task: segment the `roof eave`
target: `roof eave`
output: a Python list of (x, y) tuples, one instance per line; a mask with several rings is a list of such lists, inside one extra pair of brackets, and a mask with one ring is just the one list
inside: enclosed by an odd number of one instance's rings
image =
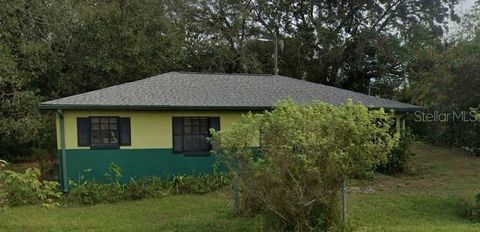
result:
[[(257, 111), (270, 110), (275, 107), (261, 106), (166, 106), (144, 105), (82, 105), (60, 104), (40, 104), (38, 109), (45, 110), (107, 110), (235, 110), (250, 110)], [(392, 110), (396, 112), (411, 112), (420, 111), (423, 109), (419, 107), (367, 107), (370, 109), (378, 109), (382, 108), (388, 111)]]
[(420, 111), (424, 110), (420, 107), (413, 106), (411, 107), (369, 107), (369, 109), (379, 109), (383, 108), (385, 111), (389, 111), (393, 110), (395, 112), (406, 112), (404, 113)]
[(51, 104), (41, 104), (38, 109), (45, 110), (100, 110), (231, 110), (235, 111), (240, 110), (247, 110), (260, 111), (272, 109), (274, 107), (258, 106), (165, 106), (143, 105), (73, 105)]

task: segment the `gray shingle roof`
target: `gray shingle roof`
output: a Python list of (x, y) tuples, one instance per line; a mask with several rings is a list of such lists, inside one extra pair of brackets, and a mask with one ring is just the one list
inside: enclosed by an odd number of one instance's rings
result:
[(359, 102), (370, 108), (384, 108), (405, 111), (418, 110), (420, 107), (391, 100), (370, 96), (364, 94), (333, 87), (282, 76), (268, 75), (236, 74), (219, 74), (176, 72), (170, 72), (164, 74), (128, 83), (41, 103), (40, 108), (47, 109), (253, 109), (269, 109), (277, 102), (291, 97), (296, 103), (307, 104), (316, 101), (321, 101), (336, 105), (345, 104), (350, 97), (354, 102)]

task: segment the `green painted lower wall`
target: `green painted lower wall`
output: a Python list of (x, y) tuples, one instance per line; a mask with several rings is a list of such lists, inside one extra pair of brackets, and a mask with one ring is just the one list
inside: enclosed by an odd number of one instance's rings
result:
[[(166, 178), (176, 175), (188, 174), (193, 175), (212, 173), (217, 165), (217, 158), (212, 154), (201, 156), (185, 156), (182, 154), (174, 154), (171, 149), (129, 149), (107, 150), (75, 149), (69, 149), (66, 151), (67, 169), (67, 173), (68, 179), (76, 181), (83, 176), (90, 180), (103, 181), (105, 173), (113, 162), (120, 166), (123, 176), (121, 180), (125, 182), (133, 178), (138, 179), (155, 176)], [(61, 163), (61, 155), (59, 157)]]

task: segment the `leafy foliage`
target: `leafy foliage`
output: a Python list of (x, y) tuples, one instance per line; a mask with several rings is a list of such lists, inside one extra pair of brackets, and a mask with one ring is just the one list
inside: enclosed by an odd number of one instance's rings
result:
[[(411, 59), (409, 63), (409, 87), (404, 89), (405, 99), (423, 106), (427, 113), (442, 112), (453, 113), (467, 112), (466, 119), (472, 119), (470, 113), (477, 111), (480, 104), (477, 91), (480, 86), (480, 79), (478, 75), (480, 65), (479, 61), (480, 51), (480, 34), (478, 29), (480, 14), (480, 5), (478, 1), (471, 10), (465, 16), (460, 25), (459, 32), (456, 33), (445, 42), (431, 40), (427, 43), (421, 43), (412, 47)], [(477, 123), (470, 121), (465, 122), (460, 119), (443, 122), (415, 122), (415, 117), (410, 117), (411, 123), (418, 138), (438, 144), (467, 147), (471, 150), (478, 150), (480, 138), (480, 128)]]
[(113, 162), (105, 174), (107, 178), (105, 183), (90, 181), (84, 176), (77, 182), (71, 182), (72, 189), (66, 197), (66, 202), (75, 205), (91, 205), (101, 203), (116, 202), (124, 200), (139, 200), (147, 198), (159, 197), (163, 197), (170, 194), (204, 194), (221, 189), (229, 185), (230, 181), (226, 176), (220, 173), (216, 173), (207, 175), (193, 176), (175, 176), (171, 179), (161, 179), (156, 177), (140, 180), (131, 179), (128, 183), (119, 182), (122, 176), (121, 168)]
[(399, 142), (395, 148), (394, 148), (389, 156), (388, 161), (376, 168), (379, 171), (388, 174), (408, 174), (413, 168), (413, 159), (412, 159), (415, 154), (409, 149), (413, 141), (413, 134), (408, 130), (401, 130), (400, 133), (400, 137)]
[(174, 176), (170, 183), (172, 189), (175, 194), (203, 194), (224, 188), (230, 184), (230, 179), (225, 176), (221, 174), (208, 174), (210, 175), (192, 176)]
[(23, 0), (3, 1), (0, 11), (0, 97), (0, 150), (3, 157), (10, 160), (30, 156), (33, 148), (43, 148), (54, 152), (54, 126), (50, 114), (40, 114), (36, 107), (40, 101), (58, 98), (136, 80), (172, 70), (222, 72), (273, 73), (273, 52), (275, 37), (279, 42), (278, 50), (280, 74), (359, 91), (366, 92), (369, 80), (374, 78), (373, 92), (377, 95), (391, 97), (397, 92), (399, 85), (406, 84), (406, 77), (412, 77), (411, 52), (416, 51), (432, 41), (440, 41), (447, 26), (446, 19), (458, 19), (451, 11), (458, 0), (406, 1), (381, 1), (377, 0), (359, 1), (247, 1), (243, 0), (159, 1), (140, 0), (130, 1), (74, 1), (52, 0), (45, 2)]
[(23, 173), (10, 170), (4, 170), (7, 163), (0, 160), (0, 182), (4, 187), (6, 192), (5, 196), (6, 201), (1, 203), (5, 206), (16, 206), (20, 205), (44, 203), (45, 206), (53, 206), (57, 204), (55, 201), (59, 200), (63, 194), (59, 190), (59, 184), (55, 181), (50, 181), (40, 180), (40, 170), (36, 168), (28, 168)]
[[(225, 156), (234, 175), (238, 176), (242, 201), (241, 212), (248, 213), (262, 212), (267, 230), (294, 230), (299, 231), (326, 230), (341, 226), (341, 222), (338, 216), (339, 192), (343, 182), (349, 177), (365, 173), (379, 163), (386, 161), (398, 138), (389, 133), (389, 124), (384, 123), (391, 116), (382, 110), (370, 111), (365, 107), (351, 103), (340, 107), (319, 103), (309, 106), (297, 106), (291, 100), (277, 105), (273, 111), (260, 115), (249, 114), (242, 118), (242, 122), (236, 125), (230, 130), (213, 133), (217, 153)], [(261, 155), (256, 158), (251, 149), (259, 140)]]
[[(438, 42), (421, 45), (412, 50), (412, 59), (410, 63), (411, 75), (409, 88), (405, 89), (406, 98), (419, 105), (423, 105), (427, 113), (458, 113), (465, 112), (467, 120), (472, 120), (470, 113), (475, 111), (479, 107), (480, 103), (477, 92), (480, 87), (480, 79), (478, 75), (480, 68), (480, 38), (477, 30), (472, 30), (467, 38), (459, 37), (447, 44), (443, 44)], [(415, 117), (411, 117), (414, 132), (422, 138), (434, 143), (452, 146), (465, 146), (475, 148), (480, 147), (480, 127), (476, 123), (460, 119), (452, 120), (452, 116), (447, 122), (415, 122)], [(468, 23), (473, 15), (468, 15), (463, 22)], [(480, 10), (475, 9), (470, 14), (478, 14)], [(477, 3), (476, 8), (480, 7)]]

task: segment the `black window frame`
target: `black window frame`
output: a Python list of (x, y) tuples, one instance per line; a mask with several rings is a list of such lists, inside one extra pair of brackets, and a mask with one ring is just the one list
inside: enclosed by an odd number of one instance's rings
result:
[[(93, 149), (119, 149), (121, 145), (120, 140), (121, 142), (120, 135), (120, 117), (118, 116), (89, 116), (90, 126), (90, 148)], [(94, 143), (94, 133), (93, 124), (92, 120), (97, 118), (99, 119), (99, 123), (95, 123), (100, 125), (99, 126), (99, 130), (101, 134), (102, 128), (101, 130), (101, 125), (106, 123), (100, 123), (101, 119), (107, 118), (109, 119), (107, 125), (108, 123), (109, 128), (107, 130), (111, 132), (112, 130), (109, 125), (115, 124), (110, 122), (110, 119), (115, 118), (116, 120), (116, 132), (115, 136), (116, 135), (117, 139), (116, 143), (97, 143), (99, 144)]]
[[(88, 147), (91, 149), (118, 149), (123, 146), (131, 146), (132, 142), (131, 133), (131, 118), (129, 117), (111, 116), (113, 115), (101, 116), (94, 116), (81, 117), (77, 117), (77, 141), (78, 147)], [(99, 118), (99, 123), (101, 120), (101, 118), (116, 118), (116, 130), (115, 134), (117, 138), (117, 143), (111, 143), (107, 144), (103, 143), (93, 144), (93, 138), (92, 119)], [(109, 120), (108, 124), (113, 124)], [(110, 125), (109, 125), (107, 130), (110, 130)], [(101, 130), (100, 122), (99, 127)]]
[[(185, 156), (209, 156), (212, 149), (212, 145), (209, 141), (210, 136), (211, 138), (210, 129), (213, 128), (220, 131), (220, 117), (216, 116), (173, 116), (172, 119), (172, 147), (173, 153), (178, 154), (182, 154)], [(175, 120), (181, 120), (181, 134), (176, 129), (177, 125)], [(175, 141), (181, 137), (181, 148), (177, 147), (179, 141)], [(190, 148), (186, 149), (185, 147), (188, 140), (190, 140)], [(202, 149), (195, 149), (195, 146), (200, 147), (204, 145), (206, 145), (206, 147)], [(203, 142), (201, 137), (205, 137), (205, 144), (200, 144)], [(185, 121), (190, 121), (190, 125), (186, 125)], [(214, 119), (217, 123), (212, 123)], [(184, 134), (189, 131), (191, 132), (188, 134)], [(202, 122), (206, 122), (206, 125), (202, 123)], [(201, 130), (206, 128), (206, 131)], [(195, 141), (194, 139), (201, 139)], [(195, 119), (198, 123), (194, 121)]]

